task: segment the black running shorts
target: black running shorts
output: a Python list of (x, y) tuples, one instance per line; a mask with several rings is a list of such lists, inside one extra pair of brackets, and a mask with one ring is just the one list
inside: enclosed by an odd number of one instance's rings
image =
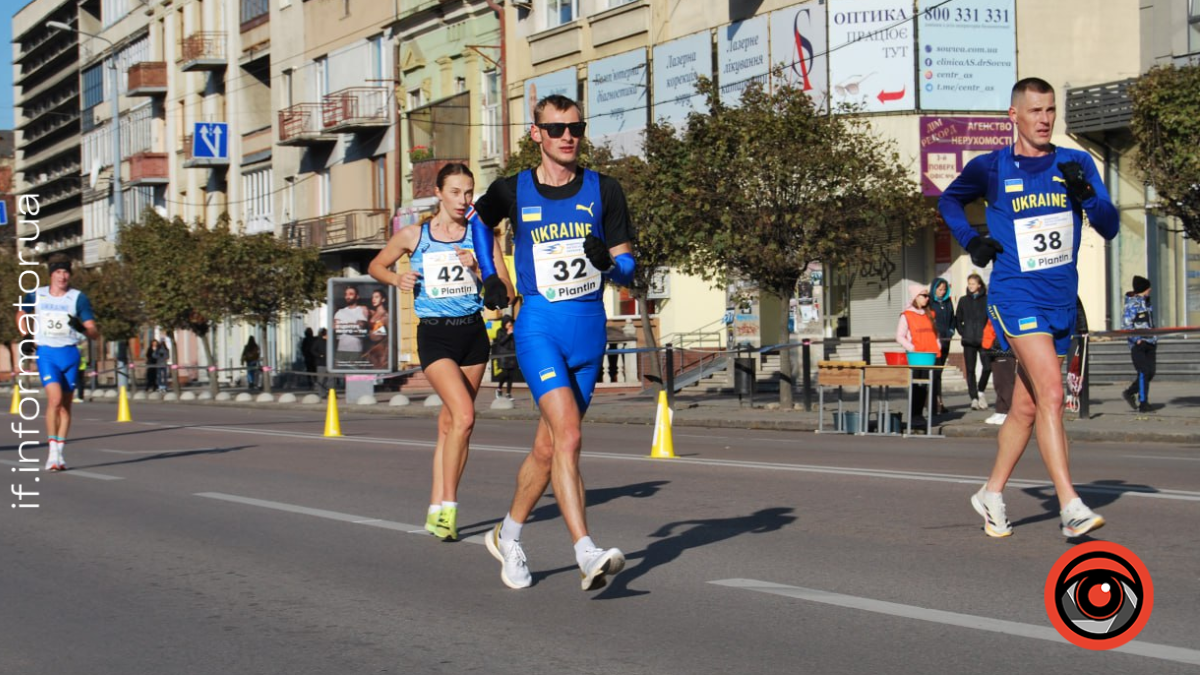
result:
[(460, 317), (429, 317), (420, 319), (417, 329), (418, 356), (422, 365), (426, 367), (438, 360), (449, 359), (461, 366), (467, 366), (483, 364), (489, 360), (490, 345), (483, 320), (479, 313)]

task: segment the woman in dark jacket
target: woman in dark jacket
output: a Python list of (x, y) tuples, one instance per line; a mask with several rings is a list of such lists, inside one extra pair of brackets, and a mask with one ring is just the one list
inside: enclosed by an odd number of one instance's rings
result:
[(147, 367), (145, 379), (145, 391), (150, 392), (156, 389), (165, 390), (165, 385), (159, 384), (164, 381), (160, 374), (166, 368), (168, 359), (168, 351), (158, 339), (152, 339), (145, 354)]
[[(935, 329), (939, 339), (941, 350), (940, 354), (936, 361), (936, 365), (944, 366), (948, 356), (951, 339), (955, 332), (955, 309), (950, 293), (950, 285), (946, 279), (939, 277), (934, 279), (930, 287), (930, 307), (933, 311)], [(944, 414), (946, 410), (942, 399), (942, 370), (938, 369), (933, 372), (932, 392), (934, 404), (931, 408), (937, 414)]]
[[(972, 409), (986, 410), (988, 405), (984, 395), (991, 372), (991, 359), (988, 353), (982, 349), (984, 328), (988, 321), (986, 287), (980, 275), (971, 273), (967, 283), (968, 293), (961, 297), (956, 311), (955, 320), (957, 330), (960, 336), (963, 349), (967, 383)], [(977, 383), (975, 370), (977, 357), (982, 365), (982, 371)]]
[(496, 369), (495, 380), (497, 384), (496, 398), (506, 397), (503, 391), (507, 386), (507, 399), (512, 399), (512, 388), (515, 370), (517, 366), (514, 335), (512, 334), (513, 320), (510, 316), (506, 315), (501, 318), (501, 326), (498, 330), (492, 342), (492, 356), (495, 361)]

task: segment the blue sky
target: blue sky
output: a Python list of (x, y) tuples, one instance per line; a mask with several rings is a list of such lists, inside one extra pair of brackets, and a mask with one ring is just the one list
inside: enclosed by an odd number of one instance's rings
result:
[(12, 79), (12, 49), (11, 40), (12, 12), (17, 10), (25, 3), (21, 2), (11, 2), (7, 1), (2, 2), (3, 8), (0, 12), (0, 129), (13, 129), (13, 109), (14, 95)]

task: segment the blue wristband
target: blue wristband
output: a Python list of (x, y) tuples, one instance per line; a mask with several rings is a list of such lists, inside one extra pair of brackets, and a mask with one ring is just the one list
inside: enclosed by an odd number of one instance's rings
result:
[(481, 279), (485, 280), (497, 273), (493, 258), (494, 252), (494, 231), (483, 222), (472, 204), (466, 215), (471, 232), (475, 254), (479, 266)]
[(629, 253), (621, 253), (614, 258), (614, 266), (607, 273), (610, 280), (622, 286), (628, 286), (632, 283), (636, 265), (634, 257)]

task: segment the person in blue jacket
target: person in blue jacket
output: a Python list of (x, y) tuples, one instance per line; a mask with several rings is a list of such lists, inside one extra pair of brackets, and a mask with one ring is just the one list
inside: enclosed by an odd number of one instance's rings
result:
[[(1074, 538), (1102, 526), (1105, 520), (1084, 504), (1070, 482), (1067, 438), (1063, 424), (1064, 394), (1060, 359), (1066, 355), (1075, 325), (1078, 282), (1077, 261), (1085, 213), (1092, 228), (1107, 240), (1116, 236), (1119, 227), (1118, 212), (1110, 200), (1090, 155), (1083, 151), (1058, 147), (1051, 142), (1057, 112), (1054, 88), (1041, 78), (1024, 78), (1013, 86), (1008, 114), (1017, 129), (1014, 145), (973, 158), (939, 199), (939, 210), (959, 243), (968, 251), (975, 266), (983, 268), (992, 263), (988, 310), (1001, 348), (1011, 347), (1019, 362), (1019, 376), (1014, 390), (1011, 409), (999, 433), (997, 455), (987, 483), (971, 497), (972, 506), (984, 518), (987, 535), (1001, 538), (1012, 534), (1001, 493), (1036, 429), (1038, 446), (1059, 499), (1062, 535)], [(986, 235), (975, 230), (966, 218), (965, 207), (980, 197), (986, 200)]]
[[(487, 548), (501, 563), (501, 580), (512, 589), (530, 586), (531, 578), (520, 541), (521, 528), (550, 483), (574, 545), (583, 590), (596, 590), (606, 585), (606, 577), (622, 570), (626, 560), (619, 549), (596, 546), (587, 527), (584, 484), (579, 468), (582, 420), (601, 372), (607, 339), (604, 282), (630, 285), (636, 268), (631, 246), (633, 230), (624, 194), (617, 180), (579, 167), (579, 150), (586, 126), (578, 103), (566, 97), (553, 94), (536, 103), (529, 135), (540, 148), (541, 162), (536, 168), (494, 181), (476, 205), (477, 248), (486, 251), (494, 229), (506, 218), (512, 227), (516, 289), (524, 301), (515, 324), (517, 361), (541, 414), (532, 450), (522, 463), (509, 513), (486, 537)], [(503, 262), (479, 256), (485, 302), (491, 309), (504, 302), (503, 291), (494, 269)]]
[[(1156, 364), (1157, 336), (1151, 335), (1137, 335), (1128, 338), (1132, 359), (1137, 375), (1132, 383), (1123, 391), (1123, 397), (1134, 410), (1143, 413), (1152, 412), (1148, 401), (1149, 385), (1155, 374)], [(1122, 322), (1122, 330), (1135, 330), (1151, 329), (1155, 328), (1151, 298), (1151, 283), (1146, 277), (1133, 276), (1132, 291), (1126, 293)]]

